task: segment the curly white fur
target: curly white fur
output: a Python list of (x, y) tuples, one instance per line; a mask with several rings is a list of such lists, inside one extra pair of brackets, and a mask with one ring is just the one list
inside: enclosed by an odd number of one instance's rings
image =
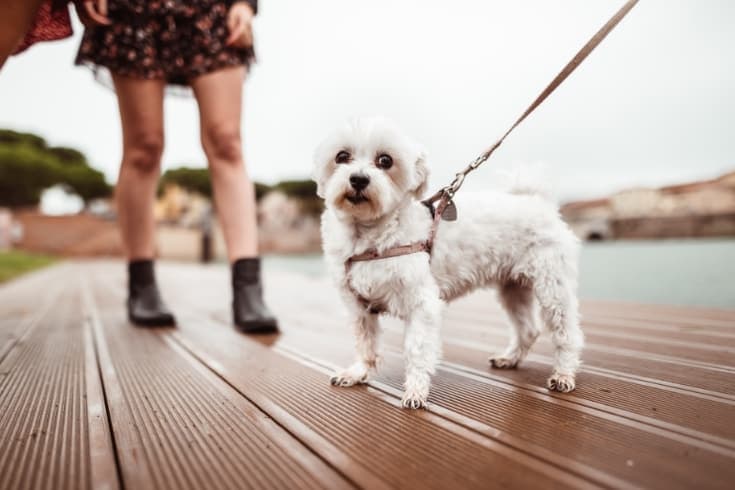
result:
[[(495, 286), (512, 323), (510, 344), (501, 355), (489, 359), (494, 368), (513, 368), (525, 357), (540, 332), (536, 310), (551, 333), (555, 351), (554, 368), (546, 387), (565, 392), (573, 390), (583, 342), (576, 297), (578, 240), (562, 220), (554, 203), (522, 182), (506, 192), (490, 191), (480, 196), (457, 196), (458, 220), (440, 222), (431, 257), (426, 252), (353, 264), (348, 275), (344, 263), (351, 256), (375, 247), (378, 251), (427, 239), (431, 223), (430, 213), (419, 201), (429, 175), (422, 149), (383, 118), (356, 119), (331, 135), (316, 151), (314, 177), (327, 208), (322, 217), (323, 247), (330, 271), (350, 311), (357, 341), (357, 362), (331, 379), (334, 385), (347, 386), (365, 382), (377, 361), (378, 317), (365, 310), (352, 291), (384, 306), (388, 313), (406, 321), (404, 348), (406, 366), (403, 407), (418, 408), (426, 405), (431, 380), (441, 356), (440, 322), (444, 304), (479, 287)], [(364, 190), (357, 192), (349, 180), (356, 175), (370, 180)], [(377, 164), (380, 155), (390, 155), (394, 164), (386, 170)], [(350, 160), (337, 164), (337, 153), (346, 151)]]

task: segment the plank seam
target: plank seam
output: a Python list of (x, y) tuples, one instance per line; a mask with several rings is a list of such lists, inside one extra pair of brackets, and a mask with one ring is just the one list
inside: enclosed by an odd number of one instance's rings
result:
[(86, 315), (92, 340), (92, 344), (96, 366), (96, 372), (100, 385), (106, 425), (111, 445), (118, 487), (123, 490), (125, 489), (125, 485), (122, 475), (122, 469), (121, 462), (119, 458), (118, 446), (113, 428), (107, 389), (103, 373), (99, 349), (99, 343), (105, 340), (98, 338), (97, 329), (101, 328), (98, 309), (89, 289), (89, 285), (85, 277), (83, 278), (80, 286), (82, 291), (83, 305), (86, 310)]

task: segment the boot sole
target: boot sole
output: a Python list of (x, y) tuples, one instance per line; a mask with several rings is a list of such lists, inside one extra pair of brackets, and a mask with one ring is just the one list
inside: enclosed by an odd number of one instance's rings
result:
[(164, 317), (144, 319), (140, 319), (128, 316), (129, 322), (136, 326), (141, 327), (176, 327), (176, 322), (173, 316), (168, 317)]
[(236, 323), (235, 326), (240, 332), (248, 334), (265, 334), (278, 333), (279, 331), (277, 324), (274, 320), (273, 322), (252, 322)]

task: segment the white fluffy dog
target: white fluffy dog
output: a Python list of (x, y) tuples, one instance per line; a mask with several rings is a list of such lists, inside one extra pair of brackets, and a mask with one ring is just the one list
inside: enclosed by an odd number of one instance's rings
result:
[(365, 307), (365, 299), (406, 322), (404, 341), (405, 369), (403, 407), (418, 408), (426, 405), (431, 379), (441, 356), (440, 323), (444, 304), (477, 288), (495, 286), (512, 324), (511, 340), (505, 352), (489, 360), (494, 368), (513, 368), (525, 357), (539, 333), (538, 312), (551, 333), (555, 351), (554, 369), (547, 381), (548, 389), (566, 392), (573, 390), (583, 341), (576, 298), (578, 241), (559, 215), (556, 205), (535, 190), (519, 186), (507, 192), (489, 191), (473, 202), (459, 203), (457, 220), (440, 222), (430, 255), (423, 252), (344, 265), (350, 257), (372, 248), (380, 252), (396, 246), (427, 240), (432, 222), (430, 210), (419, 201), (427, 183), (428, 170), (422, 149), (383, 118), (357, 119), (332, 134), (316, 149), (314, 174), (319, 196), (325, 199), (326, 209), (322, 217), (323, 247), (329, 268), (348, 306), (357, 339), (357, 362), (332, 376), (332, 384), (345, 387), (364, 382), (377, 363), (378, 316)]

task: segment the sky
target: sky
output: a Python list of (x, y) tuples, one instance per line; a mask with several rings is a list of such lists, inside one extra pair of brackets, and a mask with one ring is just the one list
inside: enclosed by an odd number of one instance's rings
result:
[[(391, 118), (426, 148), (432, 173), (430, 190), (448, 183), (456, 172), (494, 142), (601, 25), (624, 3), (620, 0), (517, 1), (441, 0), (261, 0), (255, 27), (258, 61), (246, 81), (243, 134), (248, 171), (255, 180), (268, 183), (310, 176), (313, 149), (331, 129), (354, 116), (381, 115)], [(488, 163), (466, 180), (465, 188), (479, 191), (495, 182), (497, 169), (512, 169), (518, 165), (541, 164), (560, 200), (592, 198), (630, 187), (655, 186), (715, 177), (735, 167), (735, 1), (643, 0), (566, 82), (508, 138)], [(89, 69), (72, 66), (82, 29), (78, 24), (73, 39), (37, 46), (8, 62), (0, 73), (0, 127), (39, 133), (53, 145), (73, 146), (85, 152), (93, 166), (104, 171), (111, 184), (116, 180), (121, 153), (121, 137), (114, 92), (94, 81)], [(203, 166), (207, 163), (199, 144), (198, 115), (194, 99), (171, 96), (166, 99), (166, 146), (162, 167)]]

